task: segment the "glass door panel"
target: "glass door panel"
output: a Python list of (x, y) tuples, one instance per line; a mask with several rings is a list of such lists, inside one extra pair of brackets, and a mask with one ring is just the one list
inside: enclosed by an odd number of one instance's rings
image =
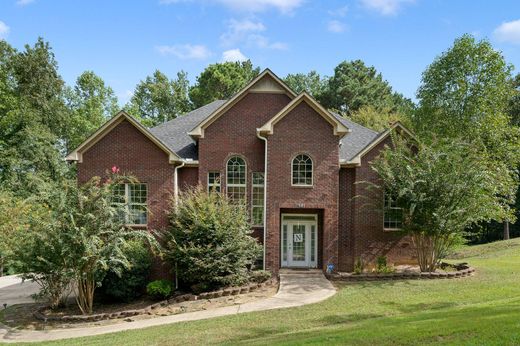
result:
[(306, 262), (306, 226), (302, 225), (294, 224), (292, 228), (292, 262)]

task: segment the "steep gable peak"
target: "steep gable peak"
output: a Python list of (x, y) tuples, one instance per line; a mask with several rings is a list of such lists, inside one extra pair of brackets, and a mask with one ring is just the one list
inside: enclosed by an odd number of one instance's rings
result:
[(209, 126), (223, 114), (249, 93), (265, 93), (286, 94), (290, 99), (294, 99), (296, 95), (284, 82), (269, 69), (266, 69), (262, 72), (247, 85), (200, 123), (187, 134), (194, 138), (204, 138), (204, 130)]

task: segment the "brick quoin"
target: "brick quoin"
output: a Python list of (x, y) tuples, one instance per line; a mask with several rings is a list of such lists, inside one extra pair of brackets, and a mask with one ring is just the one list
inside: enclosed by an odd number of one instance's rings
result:
[[(391, 139), (384, 140), (362, 158), (362, 165), (358, 167), (339, 167), (339, 152), (340, 138), (334, 135), (332, 125), (305, 102), (301, 102), (274, 126), (274, 133), (268, 137), (266, 268), (276, 274), (280, 267), (280, 233), (282, 213), (310, 213), (318, 215), (318, 267), (325, 269), (328, 263), (333, 263), (339, 271), (352, 271), (356, 259), (361, 257), (367, 262), (374, 262), (378, 256), (387, 256), (389, 263), (407, 263), (415, 260), (411, 240), (396, 232), (383, 231), (382, 194), (368, 188), (362, 181), (378, 182), (378, 177), (369, 165)], [(208, 171), (220, 171), (222, 192), (226, 192), (226, 161), (235, 154), (244, 158), (247, 164), (247, 203), (251, 204), (252, 172), (263, 172), (265, 143), (256, 136), (256, 130), (284, 108), (292, 99), (282, 93), (250, 92), (205, 129), (204, 137), (199, 139), (197, 144), (199, 161), (198, 166), (186, 166), (179, 169), (178, 183), (181, 191), (199, 184), (206, 188)], [(174, 189), (174, 165), (169, 163), (168, 155), (126, 120), (115, 127), (105, 136), (83, 153), (83, 162), (78, 164), (78, 182), (84, 183), (94, 176), (102, 176), (115, 165), (123, 172), (133, 175), (148, 186), (149, 229), (160, 230), (168, 226), (168, 212)], [(313, 160), (313, 187), (291, 187), (291, 161), (298, 154), (308, 154)], [(171, 275), (167, 266), (155, 263), (153, 277), (167, 277)], [(253, 234), (259, 241), (263, 241), (263, 227), (255, 227)]]

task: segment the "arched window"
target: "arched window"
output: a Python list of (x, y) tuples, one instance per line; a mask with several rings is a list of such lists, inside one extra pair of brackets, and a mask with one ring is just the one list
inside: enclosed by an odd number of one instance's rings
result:
[(228, 160), (227, 165), (227, 182), (226, 186), (227, 190), (227, 195), (230, 200), (234, 202), (245, 202), (246, 198), (246, 164), (243, 158), (237, 156), (233, 156)]
[(292, 185), (297, 186), (313, 186), (313, 165), (312, 160), (309, 156), (304, 154), (300, 154), (295, 157), (292, 162)]

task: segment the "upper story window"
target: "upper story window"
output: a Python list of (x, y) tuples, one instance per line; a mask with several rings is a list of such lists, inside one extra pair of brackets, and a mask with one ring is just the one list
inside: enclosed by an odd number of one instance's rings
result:
[(220, 193), (221, 191), (221, 187), (220, 172), (208, 172), (208, 192), (215, 192)]
[(391, 194), (386, 191), (384, 193), (384, 230), (400, 230), (402, 227), (403, 212), (402, 209), (398, 207), (395, 198), (393, 198)]
[(309, 156), (304, 154), (300, 154), (295, 157), (292, 162), (292, 186), (313, 186), (313, 164), (312, 160)]
[(147, 224), (147, 184), (134, 184), (126, 183), (115, 186), (114, 190), (113, 201), (112, 200), (113, 205), (120, 206), (124, 213), (120, 216), (126, 225), (133, 226), (143, 226)]
[(229, 199), (233, 202), (245, 202), (246, 198), (246, 164), (243, 158), (236, 156), (229, 158), (227, 165), (227, 172), (226, 181), (227, 195)]
[(263, 226), (264, 210), (264, 172), (252, 172), (252, 189), (251, 206), (252, 222), (254, 226)]

